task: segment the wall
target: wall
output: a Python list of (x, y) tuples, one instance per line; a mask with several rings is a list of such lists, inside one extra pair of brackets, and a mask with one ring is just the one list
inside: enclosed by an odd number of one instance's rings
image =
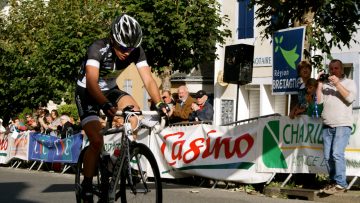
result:
[[(130, 64), (118, 77), (116, 81), (120, 89), (123, 90), (124, 82), (127, 79), (132, 81), (132, 92), (131, 94), (141, 109), (147, 108), (148, 102), (147, 104), (147, 100), (149, 97), (139, 74), (138, 73), (137, 68), (134, 64)], [(159, 88), (161, 84), (161, 79), (158, 77), (153, 72), (153, 77), (157, 84)]]
[[(262, 28), (256, 28), (257, 23), (255, 18), (254, 38), (244, 39), (237, 39), (238, 11), (238, 1), (234, 0), (226, 1), (219, 1), (222, 5), (221, 15), (228, 15), (230, 20), (228, 28), (232, 31), (232, 38), (227, 39), (226, 45), (241, 44), (247, 44), (254, 45), (254, 62), (252, 83), (240, 87), (236, 84), (220, 85), (221, 84), (217, 79), (219, 72), (224, 70), (224, 61), (225, 47), (218, 46), (217, 53), (219, 55), (219, 59), (215, 61), (214, 85), (215, 97), (214, 101), (215, 117), (215, 124), (221, 124), (221, 100), (226, 99), (234, 100), (234, 108), (239, 108), (234, 110), (233, 114), (234, 120), (240, 120), (247, 119), (255, 113), (254, 105), (257, 105), (256, 116), (265, 115), (275, 113), (286, 114), (286, 106), (279, 108), (280, 101), (286, 100), (286, 96), (274, 96), (271, 94), (272, 74), (272, 46), (269, 39), (263, 39), (259, 36)], [(260, 98), (255, 99), (257, 94)], [(276, 108), (279, 112), (275, 112)]]

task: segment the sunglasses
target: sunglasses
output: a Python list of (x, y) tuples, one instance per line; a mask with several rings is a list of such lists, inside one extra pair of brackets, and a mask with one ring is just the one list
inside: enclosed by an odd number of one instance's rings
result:
[(128, 47), (118, 46), (116, 46), (118, 50), (120, 50), (122, 52), (132, 52), (135, 48), (130, 47), (132, 48)]
[(166, 99), (168, 97), (164, 96), (163, 95), (162, 99)]
[(136, 48), (130, 47), (126, 47), (119, 45), (118, 44), (113, 42), (113, 40), (111, 40), (111, 43), (114, 48), (122, 52), (131, 52)]

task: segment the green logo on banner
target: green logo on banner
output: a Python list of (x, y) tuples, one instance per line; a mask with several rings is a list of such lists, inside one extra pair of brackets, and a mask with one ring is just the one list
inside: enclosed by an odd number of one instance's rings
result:
[(275, 51), (276, 53), (280, 49), (282, 55), (287, 63), (291, 68), (296, 69), (296, 61), (298, 60), (299, 56), (300, 55), (296, 53), (297, 45), (291, 50), (286, 50), (280, 47), (280, 43), (281, 44), (283, 40), (283, 36), (280, 36), (280, 38), (276, 37), (275, 38), (275, 45), (276, 43)]
[(280, 135), (279, 131), (280, 125), (279, 120), (275, 120), (273, 121), (269, 121), (267, 125), (265, 125), (263, 132), (263, 149), (262, 160), (266, 167), (271, 168), (288, 168), (287, 164), (285, 160), (284, 156), (279, 147), (279, 139)]

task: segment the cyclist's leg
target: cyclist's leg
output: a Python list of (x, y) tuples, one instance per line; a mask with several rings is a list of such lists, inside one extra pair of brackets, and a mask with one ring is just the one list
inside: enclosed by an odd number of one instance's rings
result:
[(96, 167), (97, 162), (103, 145), (103, 138), (101, 134), (100, 135), (101, 125), (98, 115), (99, 108), (95, 101), (88, 94), (85, 88), (78, 86), (76, 90), (76, 103), (81, 120), (81, 124), (86, 136), (88, 137), (90, 143), (84, 155), (83, 162), (83, 172), (84, 178), (82, 184), (82, 192), (83, 199), (88, 202), (92, 202), (92, 180)]
[(100, 131), (102, 127), (100, 121), (98, 120), (96, 121), (94, 120), (87, 123), (83, 126), (83, 128), (89, 140), (89, 146), (85, 152), (83, 160), (83, 174), (84, 178), (82, 184), (82, 190), (81, 195), (84, 200), (84, 202), (93, 202), (93, 194), (92, 187), (93, 183), (92, 180), (95, 173), (99, 157), (100, 154), (103, 146), (103, 137), (100, 133)]
[[(115, 89), (111, 89), (106, 95), (106, 96), (112, 103), (116, 103), (118, 108), (119, 109), (121, 110), (130, 105), (134, 106), (134, 110), (136, 111), (140, 110), (140, 109), (137, 103), (133, 98), (132, 96), (127, 93), (123, 91), (118, 89), (119, 88), (113, 88)], [(135, 117), (131, 117), (130, 120), (131, 125), (133, 129), (135, 128), (137, 124), (137, 120)], [(136, 139), (136, 132), (134, 132), (134, 139)]]
[(94, 175), (99, 156), (101, 152), (103, 145), (104, 141), (103, 140), (103, 136), (99, 133), (102, 128), (101, 123), (98, 121), (90, 121), (83, 126), (83, 128), (89, 140), (89, 146), (84, 156), (84, 177), (87, 177), (92, 178)]
[[(139, 107), (138, 105), (134, 99), (129, 95), (125, 95), (127, 96), (124, 96), (119, 100), (117, 104), (118, 104), (118, 108), (123, 109), (127, 106), (130, 105), (134, 106), (133, 110), (137, 111), (141, 109)], [(137, 122), (138, 122), (136, 117), (130, 117), (129, 121), (130, 121), (132, 129), (135, 129), (137, 126)], [(137, 138), (137, 131), (133, 131), (133, 137), (135, 141)]]

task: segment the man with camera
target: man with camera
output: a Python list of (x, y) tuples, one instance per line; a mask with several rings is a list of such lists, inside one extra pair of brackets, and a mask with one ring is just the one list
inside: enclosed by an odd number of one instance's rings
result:
[(352, 129), (353, 122), (352, 109), (352, 104), (356, 98), (356, 86), (354, 81), (345, 77), (343, 65), (340, 60), (334, 59), (329, 64), (329, 75), (321, 74), (319, 77), (319, 83), (317, 91), (317, 94), (323, 104), (323, 110), (321, 115), (323, 119), (323, 134), (324, 158), (326, 162), (326, 166), (329, 174), (330, 184), (320, 191), (328, 194), (332, 194), (345, 191), (348, 185), (346, 181), (346, 172), (345, 149), (349, 141), (349, 139)]
[(190, 115), (189, 116), (189, 121), (206, 121), (210, 122), (213, 120), (213, 116), (214, 112), (212, 105), (208, 102), (208, 97), (205, 91), (203, 90), (199, 90), (196, 94), (195, 96), (196, 100), (191, 106), (192, 111)]

